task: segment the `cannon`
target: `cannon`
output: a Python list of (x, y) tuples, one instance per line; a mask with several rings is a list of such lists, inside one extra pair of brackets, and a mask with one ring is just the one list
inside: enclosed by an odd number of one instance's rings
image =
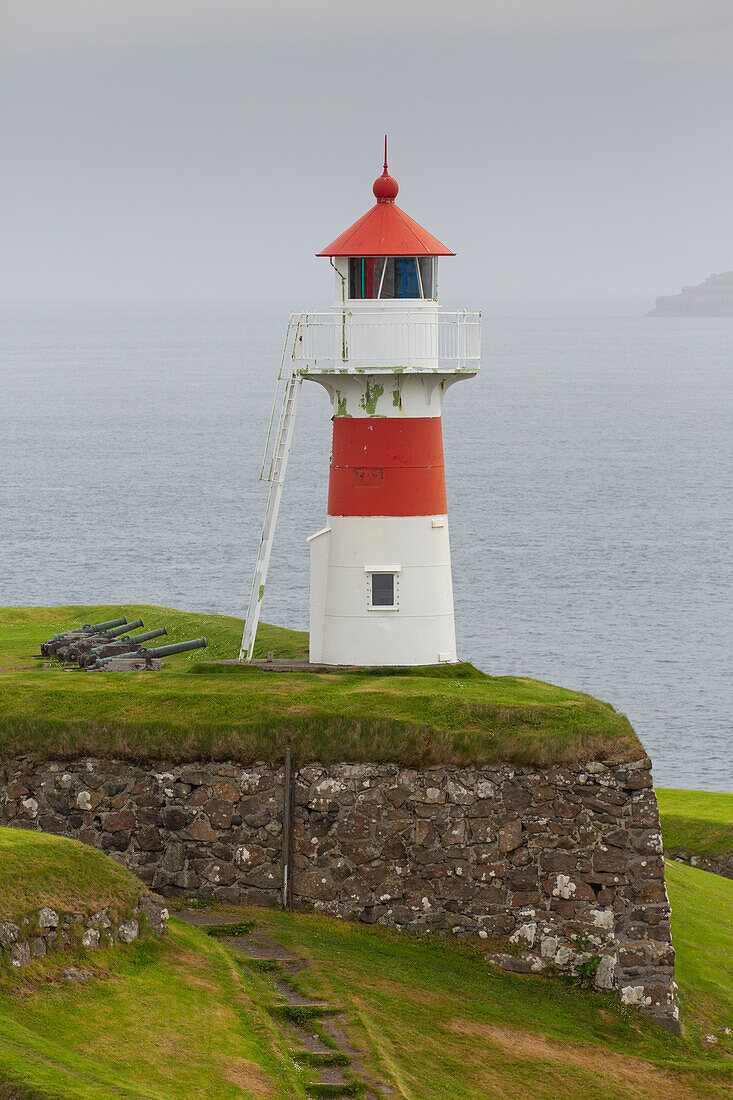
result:
[(103, 631), (99, 631), (92, 634), (86, 634), (74, 639), (69, 639), (62, 643), (56, 651), (56, 655), (60, 661), (75, 662), (82, 653), (88, 652), (97, 645), (105, 641), (110, 640), (131, 630), (144, 626), (143, 620), (139, 619), (134, 622), (121, 625)]
[(78, 662), (81, 667), (85, 668), (94, 663), (97, 659), (137, 652), (142, 648), (142, 643), (167, 634), (167, 627), (161, 627), (136, 636), (130, 636), (124, 635), (101, 645), (97, 645), (89, 651), (83, 651), (79, 653)]
[(127, 618), (124, 616), (119, 618), (96, 624), (84, 624), (83, 626), (74, 628), (70, 631), (58, 633), (53, 636), (52, 641), (66, 636), (71, 633), (84, 633), (88, 634), (97, 633), (101, 631), (111, 629), (118, 626), (127, 624)]
[(49, 653), (56, 656), (62, 661), (76, 660), (75, 652), (76, 648), (88, 648), (101, 641), (112, 638), (137, 627), (141, 622), (129, 624), (125, 618), (124, 622), (118, 622), (103, 629), (103, 624), (83, 632), (71, 632), (65, 636), (60, 638), (49, 646)]
[(162, 657), (207, 647), (207, 639), (202, 638), (150, 649), (143, 648), (136, 651), (118, 656), (112, 655), (97, 659), (94, 663), (87, 666), (87, 671), (129, 671), (160, 668)]
[(167, 627), (161, 627), (144, 633), (139, 635), (124, 635), (113, 640), (105, 645), (92, 648), (91, 653), (103, 656), (101, 649), (114, 645), (139, 644), (145, 641), (154, 639), (154, 638), (167, 635)]
[(65, 644), (70, 640), (80, 638), (122, 625), (127, 625), (127, 618), (123, 617), (97, 624), (85, 624), (80, 627), (72, 628), (72, 630), (58, 633), (41, 645), (41, 652), (43, 656), (53, 655), (61, 645)]
[(128, 623), (71, 640), (56, 651), (57, 656), (61, 661), (72, 662), (77, 661), (80, 655), (88, 652), (96, 646), (102, 644), (106, 641), (111, 641), (122, 635), (128, 636), (130, 631), (144, 626), (143, 620), (139, 619), (131, 623)]

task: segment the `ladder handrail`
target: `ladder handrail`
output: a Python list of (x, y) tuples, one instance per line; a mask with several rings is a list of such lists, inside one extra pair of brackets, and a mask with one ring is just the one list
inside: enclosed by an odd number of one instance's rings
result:
[[(293, 325), (292, 316), (289, 325), (278, 378), (260, 479), (271, 482), (252, 583), (239, 656), (240, 661), (251, 661), (254, 647), (282, 492), (303, 376), (295, 369), (295, 359), (291, 357), (287, 377), (283, 373), (285, 358), (291, 333), (297, 334), (298, 324)], [(268, 472), (264, 473), (270, 448), (270, 443), (280, 385), (284, 379), (285, 385), (272, 455)]]
[[(270, 463), (270, 468), (266, 474), (265, 470), (270, 449), (270, 441), (276, 413), (278, 406), (278, 396), (280, 392), (280, 383), (284, 381), (288, 382), (293, 371), (293, 365), (295, 344), (303, 315), (294, 313), (290, 315), (282, 353), (268, 426), (262, 463), (259, 480), (270, 481), (272, 470), (272, 459)], [(291, 341), (292, 336), (293, 349), (291, 353), (289, 370), (285, 376), (284, 368), (289, 345)], [(282, 404), (279, 412), (282, 416)]]

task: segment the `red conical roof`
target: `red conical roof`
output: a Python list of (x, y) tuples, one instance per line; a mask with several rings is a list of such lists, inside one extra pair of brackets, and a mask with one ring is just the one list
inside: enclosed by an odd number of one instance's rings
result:
[(397, 182), (388, 174), (385, 138), (385, 158), (383, 174), (374, 182), (373, 189), (377, 202), (369, 211), (325, 248), (316, 255), (321, 256), (402, 256), (437, 255), (451, 256), (455, 254), (404, 212), (394, 202), (399, 189)]

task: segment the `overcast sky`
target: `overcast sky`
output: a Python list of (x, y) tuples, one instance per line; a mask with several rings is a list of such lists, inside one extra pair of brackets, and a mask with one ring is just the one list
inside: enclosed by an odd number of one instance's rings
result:
[(325, 263), (312, 255), (369, 208), (385, 130), (390, 134), (390, 167), (400, 184), (399, 205), (459, 254), (443, 264), (444, 304), (486, 305), (502, 297), (657, 295), (733, 267), (733, 3), (727, 0), (397, 0), (389, 4), (282, 0), (256, 4), (227, 0), (0, 0), (0, 293), (8, 300), (151, 298), (244, 299), (317, 309), (331, 289)]

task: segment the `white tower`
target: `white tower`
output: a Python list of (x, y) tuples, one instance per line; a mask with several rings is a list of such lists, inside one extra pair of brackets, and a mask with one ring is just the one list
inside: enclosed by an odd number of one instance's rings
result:
[(326, 526), (310, 538), (310, 661), (362, 665), (417, 665), (457, 661), (441, 420), (442, 397), (454, 382), (477, 373), (480, 350), (480, 315), (442, 313), (437, 300), (437, 257), (454, 255), (394, 204), (399, 185), (388, 173), (385, 148), (384, 173), (374, 182), (375, 207), (321, 252), (335, 267), (336, 301), (332, 315), (302, 315), (294, 349), (295, 360), (306, 360), (299, 373), (326, 388), (333, 407), (333, 442)]
[(377, 204), (318, 255), (328, 257), (335, 271), (335, 305), (330, 313), (291, 315), (261, 477), (271, 485), (243, 634), (240, 661), (252, 658), (302, 380), (315, 380), (327, 390), (333, 407), (333, 442), (326, 526), (310, 538), (310, 661), (342, 665), (418, 665), (457, 661), (441, 421), (442, 398), (455, 381), (477, 374), (480, 355), (480, 314), (444, 313), (437, 303), (437, 258), (454, 254), (394, 204), (399, 187), (387, 171), (386, 138), (384, 171), (372, 186)]

